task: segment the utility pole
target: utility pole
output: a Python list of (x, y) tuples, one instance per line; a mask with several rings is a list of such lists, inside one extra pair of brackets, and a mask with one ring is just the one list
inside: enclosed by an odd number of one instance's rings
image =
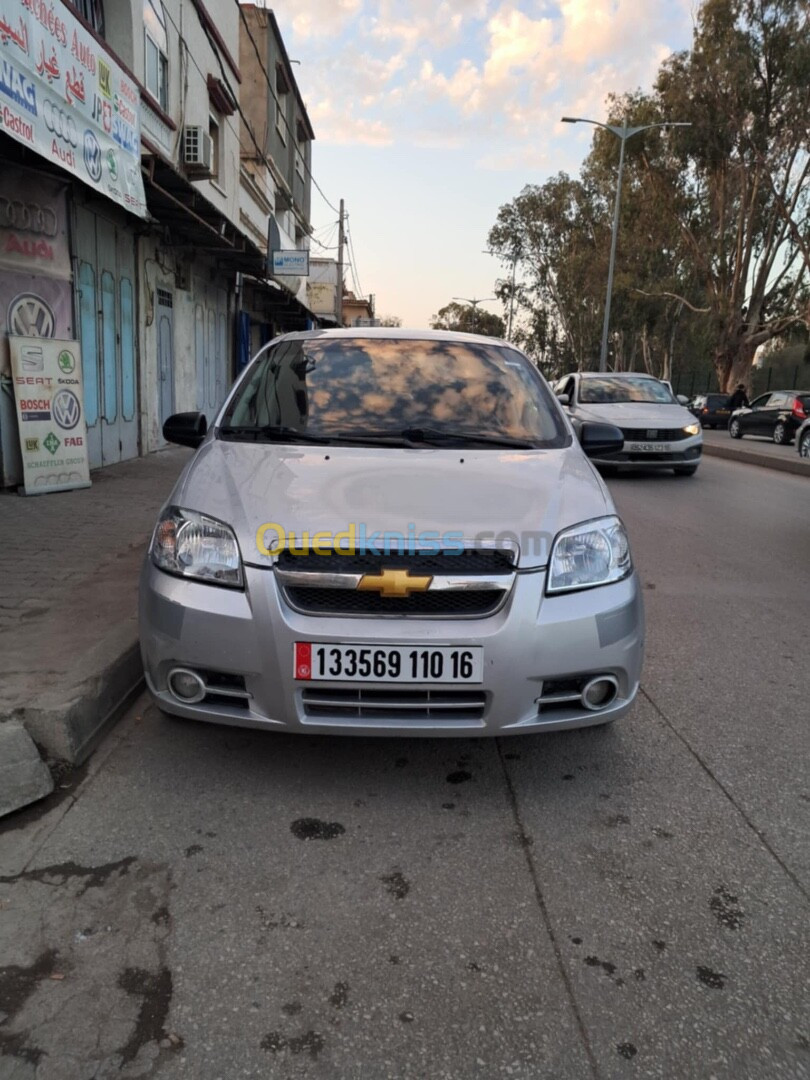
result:
[(607, 287), (600, 355), (600, 372), (606, 372), (612, 291), (618, 231), (619, 227), (622, 180), (626, 140), (643, 131), (660, 127), (665, 128), (685, 126), (691, 126), (691, 122), (677, 122), (667, 121), (630, 127), (625, 116), (621, 127), (585, 118), (562, 117), (560, 122), (571, 123), (586, 123), (603, 128), (620, 139), (620, 151), (610, 250)]
[(337, 262), (337, 284), (336, 307), (337, 321), (338, 327), (343, 327), (343, 252), (345, 239), (344, 234), (344, 201), (341, 197), (339, 212), (338, 251)]

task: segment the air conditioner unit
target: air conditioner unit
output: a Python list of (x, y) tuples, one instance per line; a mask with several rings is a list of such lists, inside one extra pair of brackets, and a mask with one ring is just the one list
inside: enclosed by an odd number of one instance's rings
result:
[(212, 151), (212, 141), (207, 131), (202, 126), (186, 126), (184, 130), (183, 147), (183, 160), (188, 172), (197, 175), (212, 175), (211, 165)]

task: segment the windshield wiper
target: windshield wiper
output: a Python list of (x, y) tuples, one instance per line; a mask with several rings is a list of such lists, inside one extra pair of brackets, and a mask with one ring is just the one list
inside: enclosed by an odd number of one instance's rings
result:
[(528, 439), (513, 438), (508, 436), (494, 436), (463, 430), (447, 430), (431, 428), (410, 427), (403, 430), (400, 435), (413, 443), (421, 443), (435, 445), (451, 444), (458, 445), (480, 444), (511, 448), (528, 449), (536, 449), (536, 444)]
[(220, 427), (220, 436), (225, 437), (247, 438), (252, 437), (254, 441), (262, 440), (284, 442), (298, 442), (320, 444), (326, 444), (331, 441), (328, 437), (315, 435), (293, 428), (274, 425), (237, 425)]
[(363, 432), (344, 432), (332, 434), (316, 434), (285, 426), (273, 425), (241, 425), (220, 428), (220, 437), (251, 438), (255, 441), (263, 441), (285, 443), (301, 443), (319, 445), (345, 444), (362, 445), (389, 445), (399, 447), (406, 447), (411, 445), (409, 441), (394, 433), (376, 434), (367, 435)]

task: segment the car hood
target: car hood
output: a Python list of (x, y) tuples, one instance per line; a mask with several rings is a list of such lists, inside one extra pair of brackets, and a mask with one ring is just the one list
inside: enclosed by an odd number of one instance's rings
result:
[(410, 449), (325, 446), (320, 448), (235, 442), (209, 438), (191, 461), (169, 499), (172, 504), (201, 512), (228, 523), (235, 530), (245, 562), (262, 565), (272, 561), (258, 550), (258, 528), (274, 522), (300, 539), (305, 532), (345, 532), (351, 523), (366, 526), (366, 532), (393, 531), (408, 537), (427, 531), (460, 534), (466, 542), (520, 538), (520, 567), (546, 566), (554, 536), (565, 527), (615, 511), (602, 481), (577, 445), (550, 450)]
[(694, 416), (686, 407), (676, 403), (668, 404), (646, 403), (595, 403), (577, 405), (574, 415), (581, 420), (596, 421), (614, 424), (623, 428), (671, 428), (684, 427), (694, 422)]

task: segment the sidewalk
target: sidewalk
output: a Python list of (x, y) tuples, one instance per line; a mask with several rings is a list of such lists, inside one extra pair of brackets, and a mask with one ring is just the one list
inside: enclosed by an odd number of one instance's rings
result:
[(4, 566), (0, 589), (0, 768), (8, 762), (10, 733), (22, 724), (47, 757), (77, 764), (87, 757), (105, 724), (140, 686), (142, 676), (137, 641), (137, 586), (139, 567), (157, 513), (191, 452), (181, 448), (174, 448), (92, 473), (92, 488), (31, 498), (0, 492), (0, 554)]
[(810, 477), (810, 460), (801, 458), (794, 444), (780, 446), (765, 438), (747, 437), (735, 440), (730, 437), (727, 431), (719, 430), (715, 431), (703, 430), (704, 455), (716, 456), (777, 470)]

